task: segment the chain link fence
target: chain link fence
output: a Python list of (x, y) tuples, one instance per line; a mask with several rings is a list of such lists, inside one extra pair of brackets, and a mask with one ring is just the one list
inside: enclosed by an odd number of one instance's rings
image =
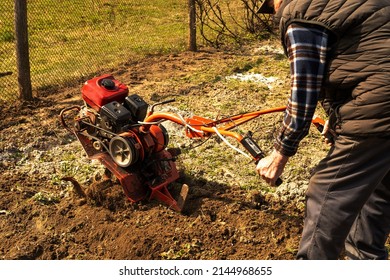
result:
[[(179, 51), (186, 49), (188, 38), (188, 0), (64, 0), (60, 1), (46, 0), (27, 0), (29, 48), (32, 86), (34, 91), (58, 85), (71, 84), (106, 69), (111, 69), (121, 64), (148, 54), (155, 54)], [(2, 0), (0, 7), (1, 16), (0, 21), (0, 101), (11, 101), (18, 98), (18, 87), (15, 48), (14, 19), (14, 0)]]

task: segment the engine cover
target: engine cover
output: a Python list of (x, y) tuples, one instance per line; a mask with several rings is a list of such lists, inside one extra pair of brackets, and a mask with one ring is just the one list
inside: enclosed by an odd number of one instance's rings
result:
[(136, 94), (132, 94), (132, 95), (126, 97), (125, 100), (125, 104), (132, 114), (134, 118), (141, 121), (144, 120), (147, 114), (148, 105), (141, 97)]
[(101, 107), (100, 115), (102, 119), (109, 122), (111, 127), (114, 132), (118, 132), (121, 128), (123, 126), (131, 121), (132, 117), (130, 111), (129, 111), (122, 105), (116, 101), (113, 101)]
[(105, 105), (114, 101), (121, 103), (123, 103), (129, 91), (127, 86), (123, 84), (118, 81), (111, 75), (103, 75), (89, 80), (84, 84), (81, 90), (83, 99), (88, 105), (94, 109), (99, 112), (101, 107)]

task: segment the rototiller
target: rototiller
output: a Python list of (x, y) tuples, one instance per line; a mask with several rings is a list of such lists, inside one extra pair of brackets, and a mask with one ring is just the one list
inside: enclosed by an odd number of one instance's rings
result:
[[(165, 112), (155, 112), (154, 108), (158, 105), (166, 104), (175, 100), (168, 100), (149, 106), (141, 97), (136, 94), (129, 95), (128, 87), (117, 80), (111, 75), (103, 75), (87, 81), (81, 89), (84, 106), (73, 106), (62, 110), (59, 117), (62, 125), (78, 138), (89, 158), (99, 160), (119, 181), (128, 199), (132, 202), (136, 202), (146, 199), (155, 199), (178, 211), (182, 210), (188, 191), (188, 187), (184, 185), (178, 199), (174, 199), (167, 187), (180, 177), (175, 163), (176, 157), (180, 154), (180, 150), (175, 148), (168, 148), (169, 134), (161, 123), (168, 120), (184, 126), (186, 136), (190, 138), (204, 138), (216, 134), (229, 146), (256, 162), (264, 156), (263, 152), (253, 139), (250, 132), (244, 136), (230, 130), (261, 115), (286, 110), (285, 106), (231, 116), (217, 120), (212, 120), (198, 116), (184, 119), (180, 114)], [(231, 145), (225, 137), (231, 137), (238, 140), (250, 155)], [(72, 127), (65, 122), (65, 114), (75, 110), (77, 114)], [(321, 130), (325, 122), (318, 117), (312, 122)], [(277, 184), (282, 183), (279, 178)]]

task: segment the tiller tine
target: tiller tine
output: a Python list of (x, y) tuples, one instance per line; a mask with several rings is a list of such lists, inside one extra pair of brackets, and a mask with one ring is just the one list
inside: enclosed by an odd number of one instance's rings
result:
[(183, 210), (184, 207), (188, 196), (189, 190), (189, 186), (187, 184), (183, 184), (178, 198), (177, 200), (177, 204), (180, 209)]
[[(177, 201), (173, 198), (168, 189), (168, 185), (174, 182), (179, 178), (179, 174), (173, 161), (160, 161), (165, 164), (158, 164), (155, 168), (160, 175), (158, 179), (155, 180), (158, 182), (154, 182), (153, 185), (149, 186), (151, 193), (149, 199), (155, 199), (165, 204), (172, 209), (179, 212), (183, 210), (185, 200), (180, 197)], [(163, 160), (171, 157), (171, 152), (164, 150), (157, 154), (156, 155), (156, 160)]]
[(164, 150), (155, 154), (155, 161), (161, 161), (161, 164), (156, 164), (155, 169), (159, 173), (159, 178), (155, 178), (158, 183), (149, 184), (139, 178), (142, 178), (138, 171), (130, 172), (125, 169), (118, 166), (107, 152), (99, 151), (93, 148), (92, 144), (89, 138), (80, 133), (75, 133), (89, 158), (99, 160), (119, 181), (128, 200), (134, 203), (146, 199), (152, 200), (154, 199), (163, 203), (172, 209), (179, 212), (183, 209), (188, 192), (188, 186), (183, 186), (177, 201), (173, 198), (168, 189), (168, 185), (179, 178), (179, 174), (173, 161), (165, 159), (171, 158), (174, 151), (168, 152), (170, 151)]

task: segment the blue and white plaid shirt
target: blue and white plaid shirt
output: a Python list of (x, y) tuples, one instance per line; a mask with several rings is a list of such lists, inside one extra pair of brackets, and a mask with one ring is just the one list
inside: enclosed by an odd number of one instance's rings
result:
[(306, 26), (294, 23), (289, 26), (285, 35), (285, 40), (287, 48), (290, 65), (291, 83), (291, 91), (281, 130), (276, 138), (274, 146), (277, 151), (287, 156), (291, 156), (296, 153), (300, 142), (308, 133), (322, 87), (326, 64), (326, 57), (328, 49), (328, 35), (325, 28), (318, 26)]

